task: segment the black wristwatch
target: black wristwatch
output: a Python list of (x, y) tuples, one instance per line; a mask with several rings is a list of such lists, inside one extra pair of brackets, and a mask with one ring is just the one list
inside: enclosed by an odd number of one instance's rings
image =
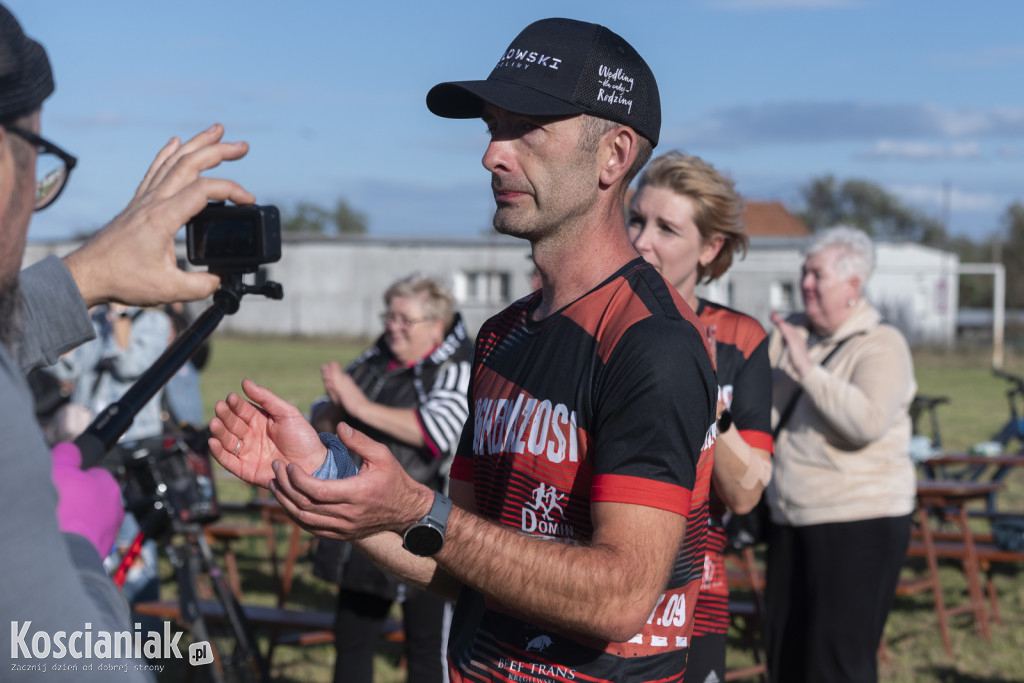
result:
[(733, 422), (731, 412), (726, 408), (717, 419), (717, 433), (720, 434), (724, 433), (730, 429)]
[(439, 492), (435, 492), (434, 500), (430, 511), (421, 519), (406, 530), (403, 535), (403, 547), (414, 555), (425, 557), (433, 556), (443, 548), (444, 544), (447, 522), (452, 508), (452, 501)]

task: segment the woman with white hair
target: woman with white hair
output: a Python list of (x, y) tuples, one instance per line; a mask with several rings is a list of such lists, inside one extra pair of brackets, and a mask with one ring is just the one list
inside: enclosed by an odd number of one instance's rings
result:
[(777, 427), (773, 478), (766, 491), (772, 518), (767, 559), (766, 632), (769, 671), (773, 681), (877, 681), (876, 654), (908, 544), (915, 493), (915, 476), (909, 453), (911, 427), (908, 409), (916, 390), (911, 354), (905, 338), (868, 303), (863, 292), (874, 266), (874, 246), (864, 232), (842, 226), (819, 234), (806, 252), (800, 283), (806, 311), (783, 320), (777, 314), (769, 348), (773, 377), (773, 424)]

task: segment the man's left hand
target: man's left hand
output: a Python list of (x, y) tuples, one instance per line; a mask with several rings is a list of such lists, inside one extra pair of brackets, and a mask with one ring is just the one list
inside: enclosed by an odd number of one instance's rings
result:
[(434, 497), (434, 491), (412, 480), (386, 447), (343, 423), (338, 428), (338, 435), (344, 445), (363, 460), (358, 475), (346, 479), (321, 481), (310, 476), (301, 468), (279, 461), (274, 464), (275, 478), (271, 482), (271, 491), (296, 522), (312, 533), (337, 539), (357, 539), (385, 531), (401, 533), (429, 511)]

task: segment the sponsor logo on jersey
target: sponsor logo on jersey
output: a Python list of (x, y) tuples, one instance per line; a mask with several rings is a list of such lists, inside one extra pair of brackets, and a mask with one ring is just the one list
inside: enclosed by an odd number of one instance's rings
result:
[(544, 457), (552, 463), (579, 462), (579, 453), (576, 412), (564, 405), (519, 394), (515, 400), (482, 398), (477, 400), (474, 409), (474, 450), (476, 454), (491, 455), (506, 453)]
[(532, 502), (522, 507), (522, 523), (521, 527), (524, 532), (541, 534), (549, 536), (574, 537), (575, 532), (572, 526), (564, 522), (564, 510), (561, 502), (567, 497), (553, 486), (549, 486), (542, 482), (532, 493)]

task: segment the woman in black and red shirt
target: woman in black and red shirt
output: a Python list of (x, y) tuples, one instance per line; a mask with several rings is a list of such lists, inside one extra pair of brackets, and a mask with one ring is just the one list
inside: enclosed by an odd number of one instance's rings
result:
[(728, 509), (741, 515), (755, 507), (771, 476), (771, 377), (767, 351), (767, 336), (761, 325), (749, 316), (697, 297), (696, 285), (713, 281), (727, 271), (737, 250), (745, 253), (748, 240), (741, 223), (742, 203), (730, 180), (699, 158), (672, 151), (652, 161), (641, 176), (631, 202), (628, 230), (634, 245), (694, 309), (707, 330), (716, 361), (719, 390), (719, 413), (704, 571), (684, 681), (724, 680), (726, 633), (728, 629), (728, 592), (723, 553), (727, 542), (722, 519)]

